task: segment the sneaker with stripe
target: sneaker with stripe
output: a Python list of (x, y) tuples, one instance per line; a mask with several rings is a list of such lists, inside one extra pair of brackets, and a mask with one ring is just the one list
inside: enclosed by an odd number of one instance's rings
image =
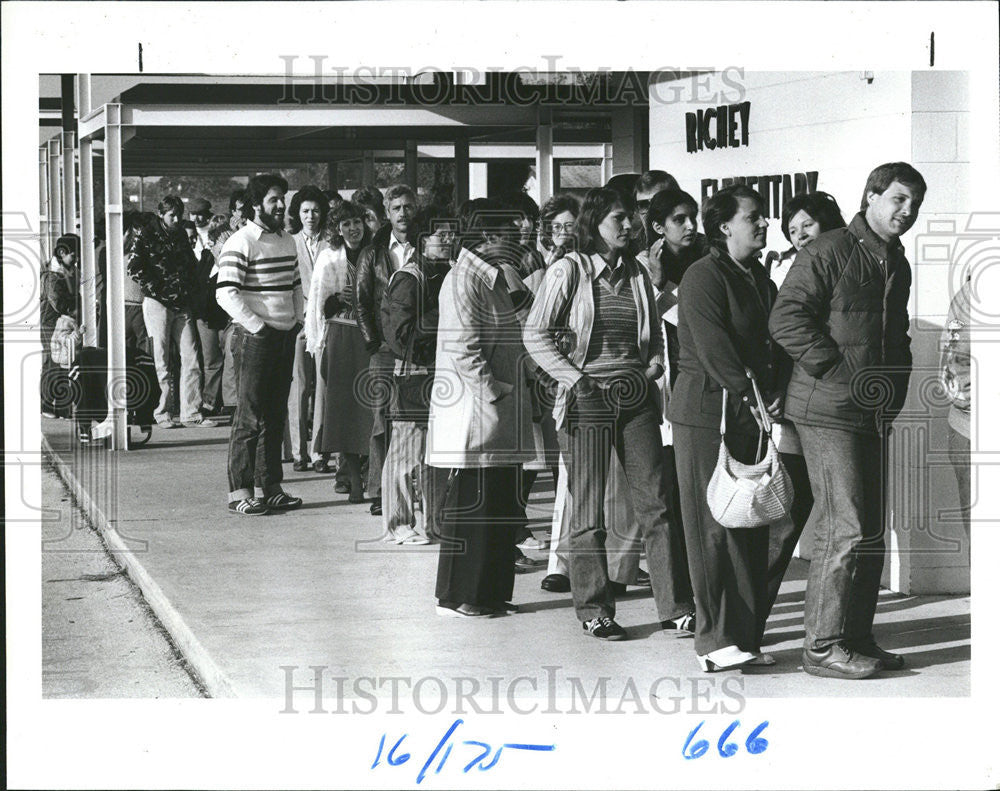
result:
[(292, 510), (300, 507), (304, 503), (301, 498), (291, 496), (283, 492), (280, 492), (261, 499), (261, 501), (266, 508), (273, 510)]
[(230, 513), (241, 515), (255, 516), (266, 514), (268, 510), (259, 498), (251, 497), (228, 503)]
[(603, 640), (617, 641), (626, 639), (627, 632), (610, 617), (603, 616), (586, 621), (582, 624), (584, 631), (590, 635)]

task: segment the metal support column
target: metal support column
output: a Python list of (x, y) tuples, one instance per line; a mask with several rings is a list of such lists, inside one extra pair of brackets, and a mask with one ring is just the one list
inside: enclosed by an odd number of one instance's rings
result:
[(42, 144), (39, 149), (39, 235), (41, 262), (40, 270), (46, 266), (52, 254), (51, 241), (49, 237), (49, 217), (51, 210), (49, 191), (48, 164), (48, 144)]
[(48, 221), (49, 251), (54, 250), (56, 240), (63, 234), (62, 217), (62, 181), (60, 177), (61, 153), (61, 137), (57, 136), (49, 140), (47, 156), (48, 164), (48, 193), (49, 199), (47, 215)]
[(108, 104), (105, 108), (105, 144), (104, 148), (107, 257), (107, 273), (106, 278), (108, 329), (108, 403), (113, 422), (111, 439), (113, 450), (127, 450), (128, 436), (127, 420), (124, 295), (125, 273), (123, 234), (121, 104)]
[(417, 144), (415, 140), (409, 139), (405, 141), (404, 162), (404, 182), (415, 190), (417, 189), (418, 169), (418, 159)]
[(536, 171), (539, 188), (540, 204), (546, 201), (553, 195), (553, 146), (552, 113), (550, 108), (538, 107), (538, 121), (536, 135)]
[(612, 144), (603, 144), (602, 170), (601, 185), (605, 184), (613, 177), (613, 148)]
[(338, 174), (338, 163), (335, 161), (329, 161), (327, 164), (327, 182), (329, 190), (338, 190), (338, 183), (339, 179)]
[(62, 225), (66, 233), (76, 233), (77, 227), (77, 221), (76, 217), (77, 207), (76, 195), (75, 132), (65, 130), (62, 134), (62, 183), (63, 205)]
[(375, 186), (375, 173), (374, 150), (364, 150), (362, 157), (362, 186)]
[(455, 141), (454, 148), (455, 170), (455, 202), (456, 208), (469, 199), (470, 189), (469, 158), (469, 142), (467, 138), (460, 138)]
[(84, 342), (86, 346), (98, 346), (98, 321), (99, 307), (97, 303), (97, 271), (94, 238), (94, 220), (92, 141), (89, 137), (81, 139), (79, 143), (80, 195), (80, 209), (82, 246), (81, 277)]

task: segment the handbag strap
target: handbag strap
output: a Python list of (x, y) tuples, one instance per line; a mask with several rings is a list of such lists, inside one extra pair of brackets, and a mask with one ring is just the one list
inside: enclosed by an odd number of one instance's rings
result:
[[(746, 368), (746, 375), (750, 379), (752, 388), (757, 404), (760, 417), (758, 422), (762, 433), (770, 437), (772, 430), (772, 423), (763, 402), (762, 396), (755, 378), (751, 370)], [(724, 386), (722, 392), (723, 397), (722, 410), (722, 414), (720, 426), (720, 433), (724, 438), (726, 431), (726, 426), (728, 391)]]

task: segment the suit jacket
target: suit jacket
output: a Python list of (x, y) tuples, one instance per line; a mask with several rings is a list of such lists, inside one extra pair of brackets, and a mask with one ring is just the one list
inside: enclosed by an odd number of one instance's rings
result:
[(755, 403), (751, 382), (746, 374), (747, 367), (753, 372), (765, 401), (770, 402), (784, 391), (790, 371), (791, 361), (768, 332), (768, 316), (776, 295), (776, 289), (758, 262), (753, 262), (748, 274), (725, 252), (714, 248), (687, 269), (679, 289), (679, 316), (677, 333), (679, 342), (678, 375), (672, 392), (668, 415), (673, 423), (699, 427), (718, 427), (721, 421), (723, 386), (729, 391), (730, 405), (727, 418), (728, 427), (738, 432), (755, 433), (759, 430), (748, 406)]

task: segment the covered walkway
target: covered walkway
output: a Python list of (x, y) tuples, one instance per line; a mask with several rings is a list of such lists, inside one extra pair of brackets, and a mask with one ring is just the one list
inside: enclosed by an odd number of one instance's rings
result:
[[(40, 145), (39, 156), (43, 259), (48, 260), (55, 238), (78, 227), (82, 242), (83, 321), (86, 345), (97, 344), (97, 309), (95, 245), (95, 161), (103, 152), (104, 222), (107, 244), (106, 314), (108, 318), (109, 371), (125, 370), (123, 216), (126, 207), (122, 178), (148, 174), (248, 174), (299, 163), (325, 163), (329, 186), (336, 183), (339, 163), (361, 159), (361, 181), (372, 184), (376, 152), (402, 157), (404, 182), (415, 184), (420, 158), (449, 158), (455, 165), (454, 205), (470, 198), (470, 165), (477, 156), (505, 157), (514, 153), (535, 163), (539, 202), (546, 200), (559, 182), (553, 167), (558, 158), (595, 157), (600, 164), (598, 185), (615, 173), (642, 171), (648, 164), (648, 75), (631, 72), (619, 75), (528, 83), (519, 74), (491, 73), (469, 86), (456, 74), (436, 73), (396, 79), (324, 81), (272, 78), (69, 75), (61, 75), (61, 132)], [(124, 404), (112, 402), (112, 449), (125, 450), (128, 444)]]

